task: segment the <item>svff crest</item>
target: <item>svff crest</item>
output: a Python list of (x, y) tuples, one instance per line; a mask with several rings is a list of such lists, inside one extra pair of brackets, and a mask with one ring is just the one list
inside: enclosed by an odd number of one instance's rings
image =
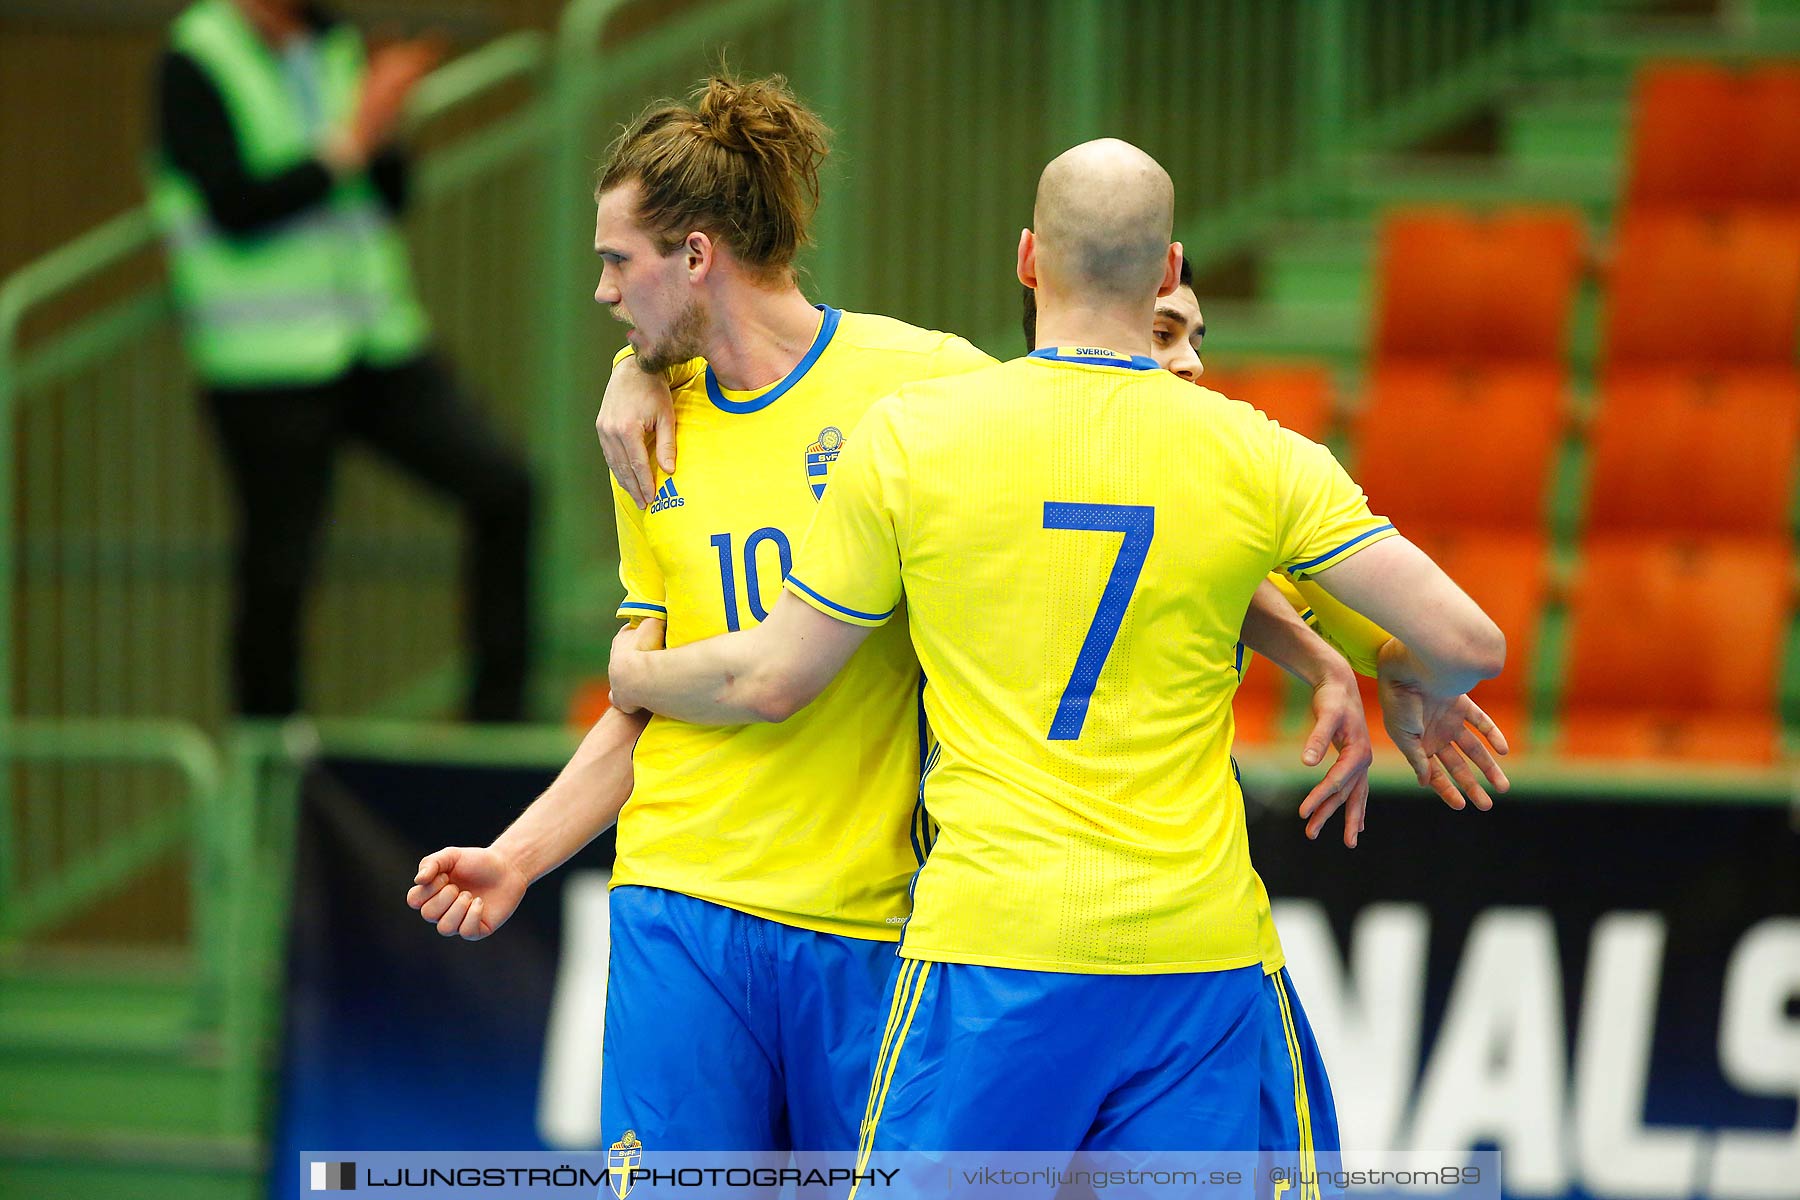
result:
[(843, 433), (837, 427), (825, 427), (817, 440), (806, 450), (806, 468), (807, 480), (816, 501), (821, 500), (826, 488), (831, 466), (838, 458), (845, 440)]
[(632, 1130), (627, 1130), (621, 1139), (612, 1144), (609, 1150), (607, 1171), (609, 1184), (618, 1200), (625, 1200), (633, 1186), (633, 1173), (642, 1163), (642, 1145)]

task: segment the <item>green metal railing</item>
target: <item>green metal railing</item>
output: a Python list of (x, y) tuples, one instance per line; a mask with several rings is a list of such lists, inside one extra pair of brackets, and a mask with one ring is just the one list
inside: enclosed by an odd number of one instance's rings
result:
[[(185, 1017), (194, 1030), (219, 1030), (229, 1041), (228, 1068), (241, 1083), (235, 1094), (254, 1096), (256, 1057), (249, 1051), (257, 1018), (247, 1006), (230, 1002), (244, 976), (235, 895), (253, 879), (233, 852), (245, 806), (229, 802), (222, 762), (212, 740), (182, 721), (23, 720), (0, 723), (0, 766), (12, 804), (0, 810), (9, 823), (0, 839), (0, 947), (33, 935), (128, 884), (159, 862), (186, 868), (186, 912), (151, 914), (151, 923), (172, 922), (192, 949), (191, 999)], [(124, 933), (152, 943), (168, 941), (166, 929), (127, 928)], [(231, 1111), (220, 1111), (221, 1128), (231, 1128)]]
[[(155, 229), (141, 209), (120, 217), (11, 276), (0, 292), (0, 476), (0, 728), (0, 944), (40, 933), (182, 849), (191, 849), (192, 936), (207, 996), (218, 993), (229, 871), (221, 832), (248, 796), (222, 797), (214, 735), (225, 726), (230, 498), (201, 428), (170, 305), (153, 265)], [(455, 536), (448, 513), (364, 462), (351, 462), (328, 543), (314, 619), (313, 693), (325, 711), (364, 710), (438, 668), (455, 645)], [(529, 104), (428, 156), (419, 175), (414, 235), (439, 249), (420, 263), (444, 337), (499, 424), (517, 430), (526, 423), (531, 391), (521, 383), (530, 319), (521, 313), (531, 267), (522, 225), (506, 219), (542, 186), (543, 110)], [(409, 118), (426, 136), (442, 117), (510, 85), (536, 86), (548, 55), (544, 36), (529, 32), (498, 41), (443, 68), (424, 83)], [(25, 343), (20, 330), (69, 304), (86, 305), (81, 319)]]
[[(156, 235), (141, 209), (114, 221), (10, 278), (0, 290), (0, 416), (15, 430), (0, 467), (11, 482), (0, 516), (15, 531), (0, 559), (0, 610), (19, 649), (0, 660), (0, 708), (35, 717), (177, 717), (216, 730), (226, 711), (222, 662), (231, 503), (196, 411), (171, 308), (155, 276), (62, 333), (20, 349), (22, 322), (98, 281), (142, 266)], [(352, 712), (439, 659), (453, 638), (436, 596), (452, 582), (452, 536), (442, 512), (384, 475), (353, 462), (326, 555), (319, 619), (330, 653), (313, 655), (322, 708)], [(490, 396), (500, 423), (517, 427), (529, 398), (517, 368), (522, 325), (515, 300), (524, 290), (522, 235), (505, 214), (538, 184), (531, 132), (514, 119), (430, 157), (420, 172), (415, 232), (443, 249), (420, 257), (437, 317), (457, 357)], [(424, 85), (412, 119), (420, 127), (508, 81), (535, 76), (547, 56), (543, 36), (528, 32), (498, 42), (445, 68)]]
[[(0, 761), (12, 775), (16, 795), (14, 815), (21, 838), (0, 841), (0, 892), (8, 901), (0, 911), (0, 938), (24, 935), (50, 922), (74, 903), (107, 892), (150, 860), (191, 846), (217, 846), (222, 829), (221, 770), (213, 742), (184, 723), (147, 721), (127, 724), (102, 720), (18, 721), (0, 726)], [(86, 775), (97, 803), (78, 806), (66, 804), (58, 789), (29, 785), (73, 772)], [(217, 916), (212, 907), (197, 904), (192, 919), (200, 941)], [(166, 787), (137, 786), (149, 771), (167, 775)], [(217, 869), (222, 856), (202, 850), (199, 857)], [(193, 889), (197, 897), (209, 891), (216, 879)]]
[[(543, 661), (563, 671), (602, 663), (617, 589), (608, 495), (590, 425), (618, 330), (592, 302), (591, 175), (612, 132), (653, 97), (681, 95), (723, 55), (741, 72), (783, 71), (837, 131), (806, 286), (823, 300), (968, 334), (997, 354), (1018, 347), (1013, 251), (1043, 162), (1075, 140), (1108, 132), (1131, 138), (1165, 161), (1178, 182), (1179, 233), (1202, 265), (1240, 248), (1286, 216), (1329, 211), (1346, 156), (1393, 147), (1490, 99), (1521, 74), (1556, 62), (1568, 17), (1589, 0), (1447, 0), (1397, 6), (1374, 0), (918, 0), (722, 0), (693, 6), (625, 40), (608, 26), (620, 0), (571, 0), (553, 37), (518, 33), (444, 67), (421, 87), (413, 117), (443, 143), (422, 156), (412, 233), (419, 278), (445, 348), (500, 427), (532, 448), (546, 516), (536, 557)], [(204, 435), (155, 261), (153, 227), (141, 210), (118, 218), (4, 281), (0, 304), (0, 554), (0, 731), (93, 721), (0, 778), (0, 911), (32, 914), (0, 926), (0, 940), (50, 924), (97, 896), (101, 879), (20, 866), (45, 860), (49, 824), (99, 831), (88, 852), (114, 883), (170, 847), (111, 825), (109, 804), (156, 815), (163, 831), (211, 805), (251, 806), (254, 784), (229, 772), (223, 797), (141, 761), (102, 787), (91, 773), (107, 729), (124, 745), (206, 742), (226, 731), (229, 496)], [(458, 680), (456, 529), (440, 504), (364, 461), (352, 461), (336, 503), (311, 622), (308, 689), (314, 711), (336, 717), (441, 713)], [(207, 857), (221, 851), (202, 838), (197, 904), (228, 904)]]

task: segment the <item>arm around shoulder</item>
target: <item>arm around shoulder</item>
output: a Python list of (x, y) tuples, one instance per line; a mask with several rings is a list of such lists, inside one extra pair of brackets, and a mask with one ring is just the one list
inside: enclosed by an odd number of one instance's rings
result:
[(645, 709), (694, 724), (725, 725), (783, 722), (817, 698), (865, 639), (870, 628), (836, 620), (789, 591), (780, 597), (767, 620), (751, 628), (668, 650), (644, 651), (624, 632), (615, 640), (610, 671), (616, 701), (629, 709)]

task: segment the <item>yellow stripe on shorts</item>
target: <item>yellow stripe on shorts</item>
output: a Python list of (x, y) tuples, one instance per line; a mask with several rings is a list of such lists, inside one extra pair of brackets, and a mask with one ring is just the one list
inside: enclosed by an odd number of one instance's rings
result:
[(1272, 978), (1276, 988), (1294, 1081), (1295, 1108), (1297, 1119), (1301, 1158), (1302, 1184), (1297, 1200), (1320, 1200), (1316, 1160), (1305, 1079), (1305, 1069), (1283, 976), (1279, 971)]
[[(909, 991), (906, 1015), (885, 1055), (885, 1063), (878, 1061), (875, 1078), (872, 1082), (871, 1103), (873, 1110), (864, 1134), (856, 1168), (858, 1176), (864, 1172), (873, 1147), (873, 1143), (900, 1053), (921, 999), (931, 965), (929, 961), (918, 961), (918, 968), (912, 975), (912, 986), (908, 990), (903, 970), (902, 988), (897, 989), (896, 1000), (903, 989)], [(856, 1184), (852, 1184), (851, 1200), (855, 1198)]]
[(873, 1117), (882, 1071), (888, 1057), (892, 1040), (899, 1025), (912, 975), (917, 971), (917, 960), (903, 960), (898, 975), (872, 1076), (864, 1114), (859, 1127), (858, 1157), (859, 1161), (864, 1157), (865, 1149), (872, 1127)]

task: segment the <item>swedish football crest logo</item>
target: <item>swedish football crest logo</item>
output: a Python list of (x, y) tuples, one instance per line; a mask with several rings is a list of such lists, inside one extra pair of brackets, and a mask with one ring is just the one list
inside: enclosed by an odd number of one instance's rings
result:
[(642, 1145), (633, 1131), (627, 1130), (622, 1138), (610, 1146), (608, 1160), (608, 1178), (610, 1186), (619, 1200), (624, 1200), (633, 1187), (633, 1172), (640, 1166), (642, 1159)]
[(821, 499), (826, 489), (831, 466), (838, 458), (845, 440), (843, 433), (837, 427), (826, 427), (821, 432), (817, 441), (807, 448), (806, 457), (807, 480), (816, 501)]

